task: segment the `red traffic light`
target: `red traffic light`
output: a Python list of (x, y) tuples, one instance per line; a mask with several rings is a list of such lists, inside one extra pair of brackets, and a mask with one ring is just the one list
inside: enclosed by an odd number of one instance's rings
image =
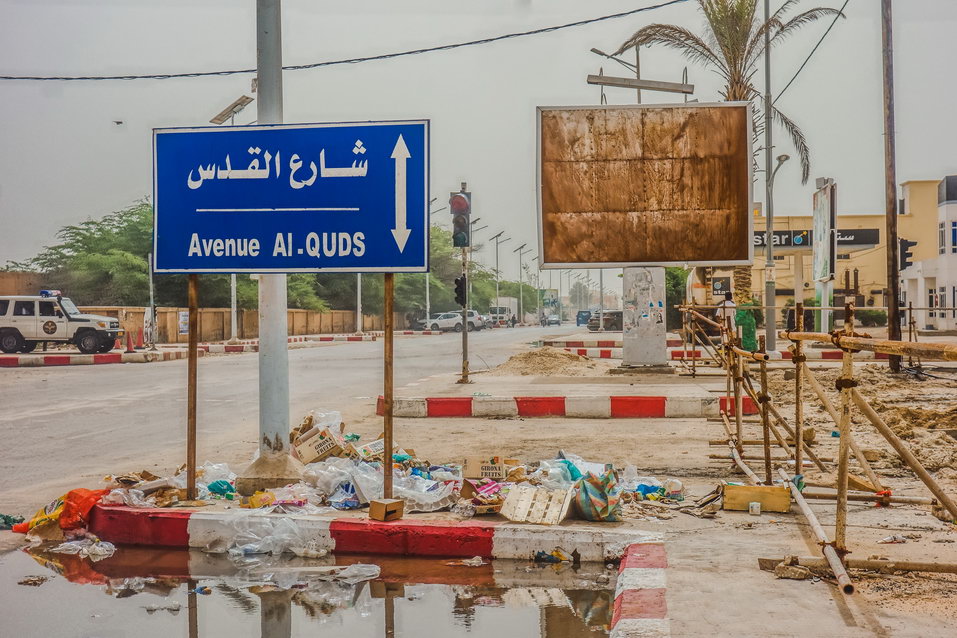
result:
[(470, 210), (470, 199), (467, 193), (452, 193), (449, 203), (452, 214), (463, 213), (468, 214)]

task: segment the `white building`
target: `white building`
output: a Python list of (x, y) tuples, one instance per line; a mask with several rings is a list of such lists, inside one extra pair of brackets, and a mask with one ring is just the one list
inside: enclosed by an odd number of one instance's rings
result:
[(936, 257), (915, 262), (900, 272), (903, 305), (911, 303), (914, 308), (922, 308), (913, 312), (918, 330), (957, 331), (957, 261), (957, 175), (946, 177), (938, 185), (938, 204), (937, 229), (938, 253)]

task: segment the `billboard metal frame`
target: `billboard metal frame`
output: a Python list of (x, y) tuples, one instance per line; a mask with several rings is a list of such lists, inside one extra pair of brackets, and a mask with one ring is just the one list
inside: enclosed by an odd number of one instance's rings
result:
[(751, 239), (754, 227), (753, 219), (754, 199), (753, 195), (754, 161), (748, 161), (748, 194), (747, 227), (748, 258), (744, 260), (643, 262), (544, 262), (544, 250), (542, 200), (542, 113), (546, 111), (595, 110), (625, 110), (658, 109), (673, 107), (689, 108), (746, 107), (746, 127), (749, 134), (746, 142), (749, 160), (753, 157), (753, 140), (750, 133), (753, 129), (753, 105), (747, 101), (736, 101), (732, 102), (601, 105), (549, 106), (536, 106), (536, 191), (538, 256), (539, 268), (543, 270), (577, 269), (624, 268), (636, 266), (735, 266), (752, 265), (754, 258), (754, 247)]

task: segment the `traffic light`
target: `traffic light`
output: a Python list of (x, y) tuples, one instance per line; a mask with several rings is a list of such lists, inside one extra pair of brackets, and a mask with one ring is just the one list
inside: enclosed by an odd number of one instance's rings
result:
[(471, 192), (454, 192), (450, 194), (449, 204), (452, 217), (452, 231), (453, 247), (469, 247), (470, 243), (471, 221), (470, 223), (471, 205)]
[(455, 279), (455, 299), (457, 304), (463, 307), (467, 306), (467, 282), (466, 275), (463, 275)]
[(899, 245), (899, 270), (903, 270), (912, 265), (913, 265), (913, 253), (911, 252), (911, 248), (917, 245), (917, 242), (901, 238), (898, 239)]

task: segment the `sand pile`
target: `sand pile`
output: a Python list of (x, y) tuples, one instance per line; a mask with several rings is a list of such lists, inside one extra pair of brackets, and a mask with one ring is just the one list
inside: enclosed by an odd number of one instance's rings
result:
[(538, 349), (525, 352), (514, 355), (505, 362), (494, 369), (490, 374), (498, 376), (591, 376), (603, 374), (610, 365), (604, 362), (593, 361), (589, 359), (562, 349), (547, 346)]

